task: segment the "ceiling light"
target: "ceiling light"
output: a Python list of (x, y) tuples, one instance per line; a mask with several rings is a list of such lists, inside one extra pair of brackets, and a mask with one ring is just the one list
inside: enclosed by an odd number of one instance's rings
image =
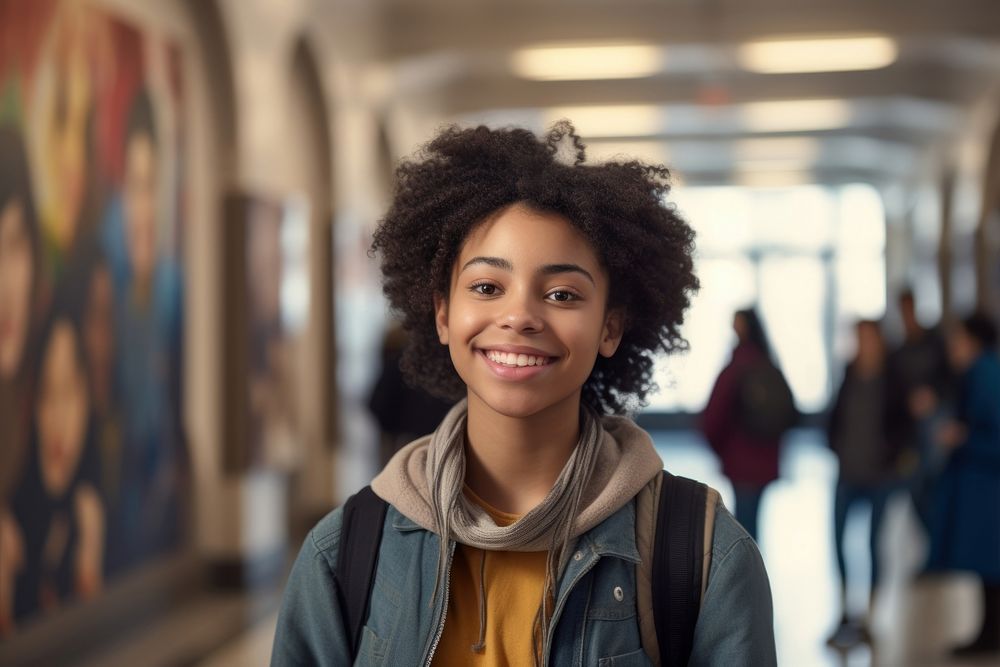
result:
[(661, 133), (665, 126), (665, 113), (662, 108), (651, 105), (621, 105), (613, 106), (556, 107), (545, 110), (545, 125), (547, 126), (560, 119), (567, 119), (572, 122), (580, 136), (589, 138), (612, 137), (647, 136)]
[(746, 70), (761, 73), (796, 73), (879, 69), (891, 64), (897, 59), (898, 47), (894, 40), (884, 35), (857, 35), (853, 36), (832, 36), (812, 38), (763, 40), (746, 43), (738, 47), (737, 56), (740, 66)]
[(747, 103), (740, 106), (740, 113), (747, 129), (754, 132), (772, 132), (815, 131), (841, 128), (849, 123), (851, 116), (851, 109), (848, 101), (841, 99), (816, 99), (812, 100), (792, 100), (757, 102)]
[(768, 171), (764, 172), (754, 171), (737, 171), (734, 175), (734, 182), (738, 185), (746, 187), (792, 187), (813, 184), (815, 180), (809, 171), (791, 170), (789, 171)]
[(662, 48), (646, 44), (608, 44), (594, 43), (588, 44), (541, 45), (515, 51), (510, 58), (510, 66), (514, 74), (523, 78), (538, 80), (581, 80), (638, 78), (648, 77), (662, 70), (665, 52)]
[(756, 138), (739, 140), (735, 142), (734, 151), (736, 159), (740, 161), (767, 162), (776, 162), (792, 160), (807, 162), (813, 161), (820, 155), (820, 142), (814, 137), (773, 137), (771, 138)]
[(607, 141), (593, 142), (587, 145), (587, 154), (588, 162), (599, 163), (614, 161), (640, 160), (649, 164), (664, 164), (668, 162), (668, 154), (664, 142), (660, 141)]

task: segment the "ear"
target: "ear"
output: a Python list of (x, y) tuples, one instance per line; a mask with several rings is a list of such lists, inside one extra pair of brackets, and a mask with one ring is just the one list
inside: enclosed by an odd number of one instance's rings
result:
[(435, 315), (435, 323), (440, 343), (447, 346), (449, 342), (448, 327), (448, 303), (444, 296), (437, 293), (433, 296)]
[(602, 338), (599, 347), (599, 354), (605, 357), (612, 357), (616, 351), (620, 343), (624, 333), (625, 323), (625, 314), (622, 308), (616, 308), (611, 310), (607, 313), (602, 334)]

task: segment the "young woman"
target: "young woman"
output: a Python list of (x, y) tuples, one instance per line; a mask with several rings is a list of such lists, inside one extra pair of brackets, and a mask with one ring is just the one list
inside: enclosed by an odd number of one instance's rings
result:
[[(445, 129), (418, 158), (400, 166), (394, 201), (375, 235), (374, 249), (380, 254), (387, 296), (412, 336), (401, 365), (409, 380), (457, 403), (433, 434), (404, 447), (373, 482), (373, 491), (389, 503), (367, 618), (354, 664), (494, 665), (653, 664), (643, 650), (640, 625), (642, 599), (649, 586), (637, 581), (636, 497), (663, 468), (648, 435), (619, 413), (638, 406), (650, 389), (654, 355), (683, 346), (678, 329), (694, 288), (691, 230), (666, 203), (668, 170), (633, 162), (584, 165), (583, 147), (566, 122), (541, 141), (525, 130)], [(715, 510), (706, 586), (690, 663), (706, 665), (767, 665), (775, 663), (770, 592), (764, 568), (753, 542), (723, 508)], [(272, 665), (352, 663), (335, 580), (342, 515), (338, 509), (321, 521), (306, 540), (289, 580), (276, 634)]]

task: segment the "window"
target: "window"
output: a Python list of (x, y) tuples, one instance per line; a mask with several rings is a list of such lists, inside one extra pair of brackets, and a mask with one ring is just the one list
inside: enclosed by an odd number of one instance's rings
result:
[(728, 360), (736, 337), (731, 328), (733, 311), (756, 305), (779, 363), (803, 412), (816, 412), (825, 409), (842, 362), (843, 340), (855, 319), (880, 318), (885, 310), (885, 218), (880, 195), (868, 185), (849, 185), (831, 188), (813, 185), (782, 188), (716, 187), (677, 188), (674, 197), (678, 209), (697, 232), (695, 268), (702, 288), (694, 298), (683, 329), (691, 350), (660, 361), (655, 376), (661, 390), (651, 398), (649, 411), (702, 411), (717, 375)]

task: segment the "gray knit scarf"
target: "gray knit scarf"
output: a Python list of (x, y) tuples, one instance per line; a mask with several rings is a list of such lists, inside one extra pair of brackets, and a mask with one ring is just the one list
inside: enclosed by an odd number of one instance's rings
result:
[[(441, 546), (433, 599), (448, 574), (448, 539), (487, 551), (547, 551), (547, 566), (542, 598), (534, 624), (535, 646), (540, 649), (546, 645), (548, 620), (551, 616), (556, 584), (565, 564), (574, 523), (579, 513), (581, 500), (597, 462), (603, 431), (600, 421), (590, 408), (582, 406), (579, 441), (552, 488), (543, 501), (513, 524), (503, 527), (497, 526), (486, 510), (466, 498), (462, 491), (465, 478), (465, 439), (467, 416), (467, 403), (464, 399), (450, 411), (432, 436), (426, 463), (426, 475), (430, 482), (430, 499)], [(485, 626), (485, 586), (481, 570), (479, 603), (480, 637), (472, 649), (478, 652), (484, 648)]]

